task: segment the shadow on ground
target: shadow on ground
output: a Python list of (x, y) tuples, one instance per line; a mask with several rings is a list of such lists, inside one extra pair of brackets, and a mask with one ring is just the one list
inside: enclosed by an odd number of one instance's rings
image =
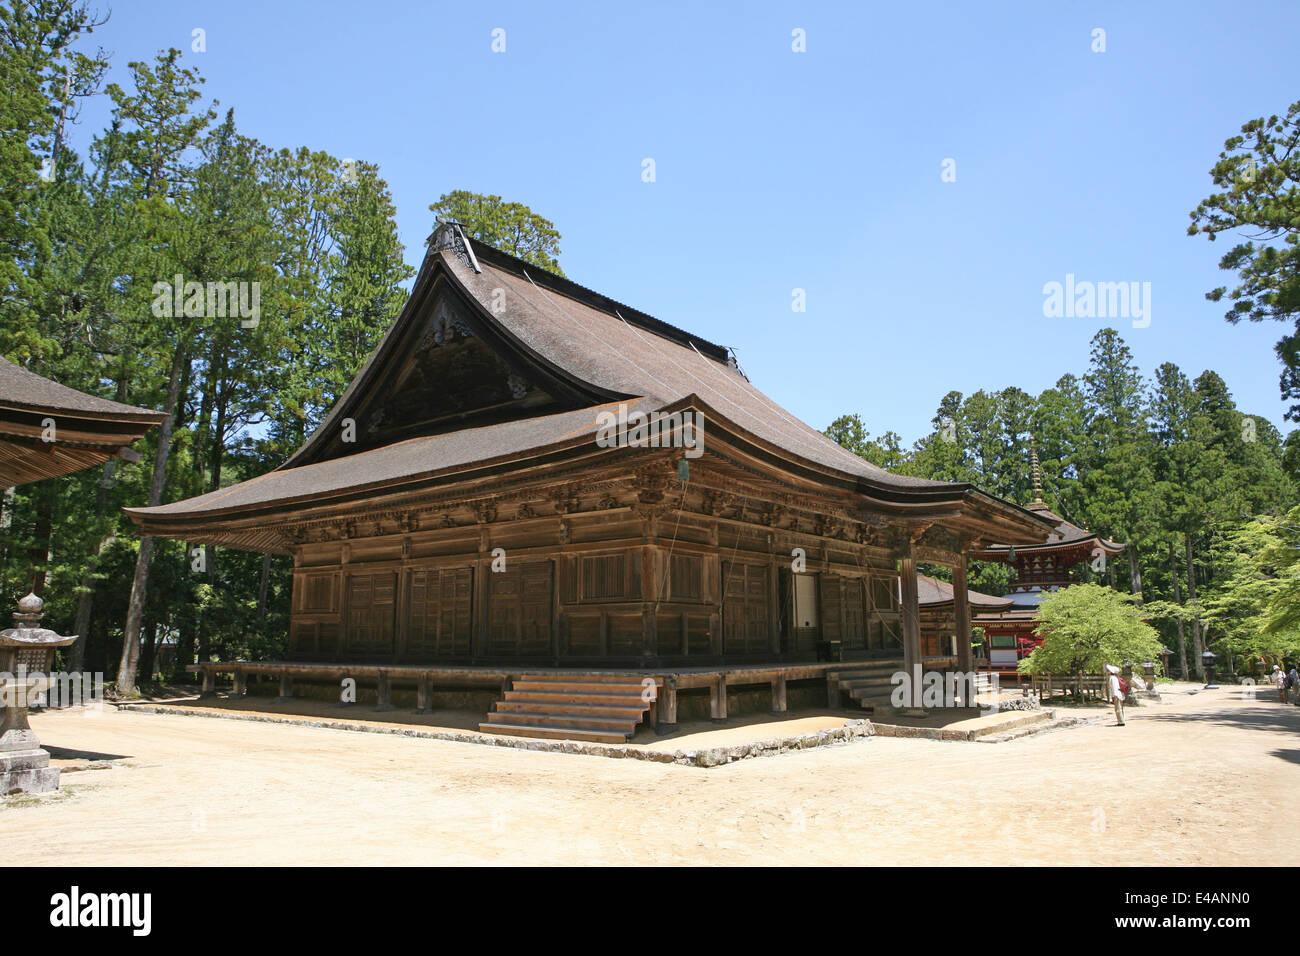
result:
[(74, 760), (105, 761), (129, 759), (130, 755), (113, 754), (59, 747), (42, 742), (41, 746), (50, 754), (51, 759), (60, 760)]

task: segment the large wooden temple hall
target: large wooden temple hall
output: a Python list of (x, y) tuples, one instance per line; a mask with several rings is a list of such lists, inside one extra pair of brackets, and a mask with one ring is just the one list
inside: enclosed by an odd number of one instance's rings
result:
[[(910, 669), (923, 661), (917, 562), (951, 567), (957, 667), (972, 669), (966, 582), (967, 556), (994, 543), (1028, 546), (1048, 541), (1053, 522), (969, 485), (897, 476), (866, 462), (798, 420), (749, 383), (728, 350), (468, 237), (456, 223), (438, 225), (404, 310), (336, 406), (302, 448), (277, 469), (250, 481), (161, 507), (127, 509), (143, 533), (293, 557), (292, 629), (284, 662), (201, 662), (207, 687), (214, 672), (234, 673), (238, 690), (249, 673), (280, 675), (283, 694), (298, 680), (348, 673), (377, 686), (382, 705), (394, 684), (416, 685), (422, 708), (436, 689), (481, 684), (503, 692), (484, 729), (586, 739), (624, 739), (646, 708), (663, 725), (675, 724), (678, 689), (708, 693), (711, 716), (725, 716), (729, 688), (770, 683), (773, 710), (785, 709), (786, 682), (824, 682), (831, 694), (851, 688), (851, 663), (896, 658)], [(630, 427), (613, 442), (603, 424), (621, 414)], [(663, 695), (640, 708), (647, 674)]]

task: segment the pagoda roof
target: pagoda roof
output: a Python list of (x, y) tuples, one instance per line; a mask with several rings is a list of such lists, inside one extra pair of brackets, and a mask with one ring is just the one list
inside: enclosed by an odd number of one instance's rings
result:
[[(540, 461), (548, 454), (588, 455), (616, 451), (595, 446), (596, 414), (624, 402), (633, 410), (695, 409), (705, 415), (710, 434), (725, 432), (780, 465), (897, 507), (979, 511), (982, 536), (999, 533), (1019, 542), (1042, 542), (1052, 529), (1042, 518), (969, 485), (896, 475), (860, 458), (776, 404), (749, 381), (722, 347), (471, 238), (455, 223), (439, 224), (403, 310), (341, 398), (301, 448), (276, 470), (232, 487), (157, 508), (130, 508), (127, 513), (149, 533), (184, 536), (197, 518), (271, 511), (274, 507), (362, 498), (378, 489), (457, 481), (478, 469)], [(355, 441), (342, 437), (351, 423)]]
[[(1051, 510), (1042, 499), (1037, 499), (1025, 509), (1054, 525), (1054, 529), (1046, 542), (1029, 545), (1015, 544), (1017, 552), (1023, 551), (1037, 553), (1086, 547), (1090, 554), (1097, 547), (1111, 555), (1120, 554), (1126, 546), (1122, 543), (1115, 542), (1070, 521)], [(1010, 546), (1002, 543), (990, 545), (974, 553), (975, 557), (985, 560), (995, 560), (1006, 561)]]
[[(100, 464), (115, 456), (167, 417), (160, 413), (87, 394), (52, 381), (0, 357), (0, 485), (11, 486), (62, 475)], [(54, 419), (54, 441), (46, 442), (46, 419)]]

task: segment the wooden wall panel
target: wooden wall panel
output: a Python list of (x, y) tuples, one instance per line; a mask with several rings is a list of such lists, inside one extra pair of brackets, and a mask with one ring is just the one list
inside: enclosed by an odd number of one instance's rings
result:
[(446, 568), (427, 570), (414, 570), (407, 573), (406, 629), (406, 656), (413, 659), (436, 657), (468, 657), (471, 653), (473, 622), (473, 568)]
[(724, 586), (723, 621), (723, 654), (735, 656), (755, 656), (764, 654), (769, 646), (772, 614), (768, 566), (727, 561), (723, 567)]
[(545, 561), (520, 563), (508, 567), (506, 571), (488, 573), (488, 620), (485, 652), (491, 656), (553, 656), (552, 636), (552, 563)]
[(347, 648), (349, 654), (363, 656), (395, 654), (394, 633), (396, 587), (397, 574), (391, 571), (369, 573), (350, 573), (347, 578), (346, 592)]

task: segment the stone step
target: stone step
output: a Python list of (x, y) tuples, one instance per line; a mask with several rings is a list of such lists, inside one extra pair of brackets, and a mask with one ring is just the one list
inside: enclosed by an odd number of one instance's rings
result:
[(506, 735), (617, 744), (627, 743), (628, 735), (617, 731), (604, 731), (564, 726), (542, 726), (480, 723), (479, 728), (481, 732)]
[(516, 726), (530, 726), (545, 727), (558, 726), (606, 732), (616, 732), (628, 737), (635, 728), (637, 722), (627, 719), (547, 714), (493, 712), (487, 715), (487, 723), (494, 726), (505, 724)]
[(643, 702), (640, 694), (635, 695), (623, 694), (616, 695), (558, 690), (542, 691), (519, 691), (511, 690), (506, 699), (513, 701), (551, 704), (558, 706), (573, 704), (613, 706), (625, 707), (640, 706)]
[(641, 707), (576, 704), (567, 704), (551, 702), (523, 701), (512, 698), (496, 703), (495, 711), (501, 713), (520, 713), (561, 715), (581, 717), (604, 717), (619, 720), (639, 722), (645, 710)]
[(635, 697), (639, 698), (643, 691), (643, 684), (630, 682), (571, 680), (539, 680), (522, 678), (513, 682), (513, 691), (530, 692), (561, 691)]

